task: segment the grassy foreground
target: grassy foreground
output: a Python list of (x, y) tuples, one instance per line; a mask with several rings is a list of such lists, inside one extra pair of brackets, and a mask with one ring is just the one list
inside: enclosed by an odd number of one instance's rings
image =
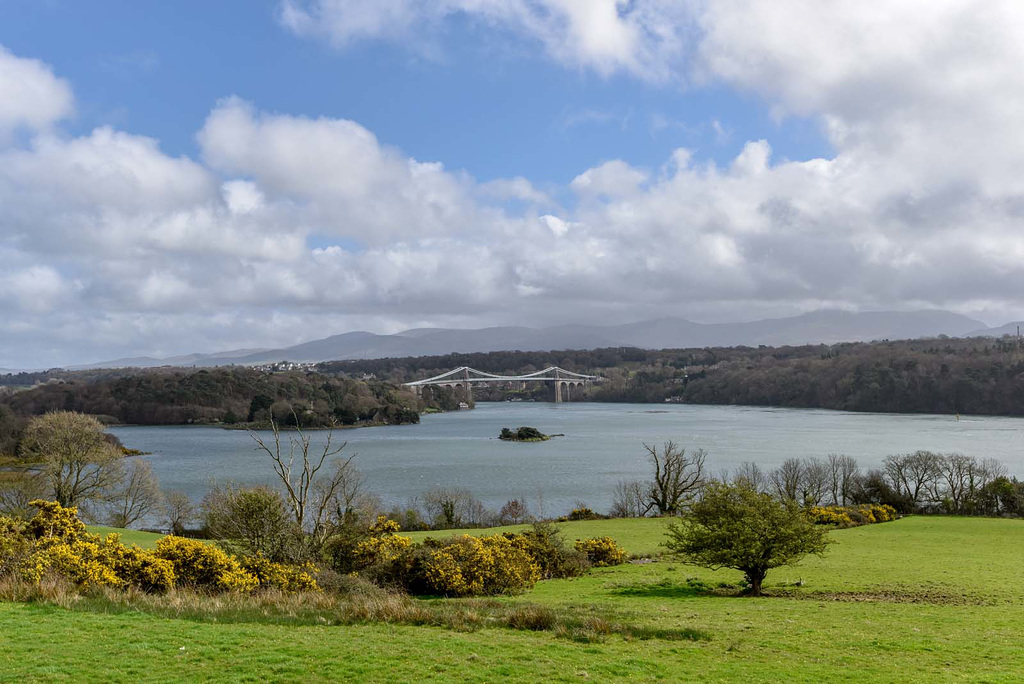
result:
[[(343, 626), (266, 624), (261, 622), (163, 617), (136, 611), (100, 612), (95, 607), (0, 603), (0, 681), (257, 681), (268, 680), (303, 681), (598, 681), (893, 682), (952, 681), (1017, 682), (1024, 671), (1024, 587), (1020, 582), (1024, 547), (1024, 521), (914, 517), (891, 523), (837, 531), (829, 555), (770, 573), (765, 588), (777, 595), (756, 600), (701, 592), (710, 583), (738, 581), (738, 572), (697, 570), (669, 561), (601, 569), (584, 578), (543, 582), (527, 595), (501, 601), (537, 603), (559, 608), (586, 607), (613, 608), (648, 624), (668, 628), (699, 628), (711, 634), (710, 641), (635, 640), (612, 635), (600, 643), (578, 643), (550, 634), (490, 628), (473, 632), (381, 624)], [(634, 554), (656, 553), (665, 523), (656, 519), (565, 523), (567, 539), (610, 534)]]

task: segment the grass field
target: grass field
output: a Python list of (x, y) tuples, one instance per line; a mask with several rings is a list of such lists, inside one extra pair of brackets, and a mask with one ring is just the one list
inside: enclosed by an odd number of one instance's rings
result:
[[(614, 635), (599, 643), (576, 643), (550, 634), (490, 628), (472, 632), (382, 624), (347, 626), (291, 625), (180, 619), (129, 611), (104, 613), (82, 605), (65, 609), (46, 605), (0, 604), (0, 681), (264, 681), (527, 681), (951, 682), (1020, 682), (1024, 671), (1024, 587), (1021, 582), (1024, 553), (1024, 521), (914, 517), (891, 523), (837, 531), (829, 555), (770, 573), (765, 588), (779, 595), (757, 599), (699, 593), (687, 579), (738, 582), (738, 572), (700, 570), (669, 561), (600, 569), (583, 578), (542, 582), (530, 593), (502, 601), (536, 603), (565, 608), (596, 606), (616, 610), (635, 622), (672, 628), (695, 627), (711, 633), (710, 641), (627, 640)], [(656, 553), (664, 523), (655, 519), (565, 523), (566, 538), (612, 535), (634, 554)]]
[(111, 533), (117, 533), (121, 535), (121, 541), (125, 544), (130, 545), (134, 544), (142, 548), (150, 549), (155, 548), (156, 543), (163, 535), (159, 534), (128, 529), (124, 529), (95, 525), (87, 525), (88, 531), (94, 534), (98, 534), (105, 535)]

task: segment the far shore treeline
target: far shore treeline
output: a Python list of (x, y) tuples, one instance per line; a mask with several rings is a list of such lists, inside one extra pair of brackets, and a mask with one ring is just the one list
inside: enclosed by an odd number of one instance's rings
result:
[[(659, 350), (611, 348), (588, 351), (498, 352), (392, 359), (337, 361), (317, 365), (324, 373), (374, 374), (377, 378), (398, 383), (431, 376), (462, 365), (497, 374), (527, 373), (553, 365), (572, 371), (597, 374), (605, 379), (585, 392), (584, 400), (607, 402), (715, 404), (812, 408), (872, 412), (1024, 416), (1024, 344), (1016, 337), (993, 338), (982, 337), (962, 339), (947, 338), (777, 347), (744, 347)], [(522, 393), (523, 397), (550, 400), (550, 387), (534, 386)], [(505, 393), (474, 388), (475, 400), (502, 399)]]
[(299, 371), (272, 373), (247, 368), (235, 367), (210, 369), (175, 369), (56, 372), (49, 379), (31, 388), (0, 395), (0, 455), (13, 452), (27, 418), (52, 411), (74, 411), (96, 416), (108, 424), (179, 425), (184, 424), (217, 424), (242, 427), (268, 427), (271, 419), (283, 426), (322, 427), (331, 425), (350, 426), (417, 423), (421, 412), (428, 408), (445, 409), (458, 405), (450, 393), (440, 394), (428, 405), (412, 393), (390, 383)]
[[(499, 352), (408, 358), (324, 362), (307, 369), (276, 372), (241, 367), (132, 369), (40, 372), (0, 375), (0, 454), (13, 452), (26, 418), (57, 409), (93, 414), (108, 423), (164, 425), (209, 424), (260, 427), (273, 419), (285, 427), (361, 426), (414, 423), (425, 410), (456, 410), (463, 397), (455, 390), (433, 387), (419, 398), (402, 386), (405, 381), (431, 376), (463, 365), (498, 374), (525, 374), (551, 365), (603, 377), (576, 397), (587, 401), (770, 406), (880, 412), (1024, 416), (1024, 344), (1016, 337), (1001, 338), (933, 339), (777, 347), (748, 347), (660, 350), (613, 348), (585, 351)], [(541, 383), (523, 388), (474, 387), (474, 400), (532, 399), (550, 400), (551, 387)]]

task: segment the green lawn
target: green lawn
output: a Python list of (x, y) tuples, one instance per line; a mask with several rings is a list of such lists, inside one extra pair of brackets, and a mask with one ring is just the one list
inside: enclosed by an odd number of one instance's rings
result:
[(130, 545), (134, 544), (142, 548), (150, 549), (155, 548), (156, 541), (164, 536), (160, 534), (127, 529), (116, 528), (96, 525), (88, 525), (87, 528), (90, 533), (105, 535), (111, 533), (116, 533), (121, 535), (121, 541), (125, 544)]
[[(712, 634), (711, 641), (630, 641), (613, 636), (601, 643), (575, 643), (550, 634), (494, 629), (465, 633), (434, 628), (385, 625), (346, 626), (302, 626), (181, 620), (132, 612), (113, 614), (40, 605), (0, 604), (0, 681), (293, 681), (450, 682), (618, 681), (867, 682), (1020, 682), (1024, 671), (1024, 590), (1020, 582), (1024, 557), (1024, 521), (914, 517), (891, 523), (834, 532), (835, 544), (826, 557), (770, 573), (765, 588), (798, 592), (798, 596), (754, 599), (696, 593), (686, 578), (735, 582), (738, 572), (697, 570), (671, 561), (598, 569), (584, 578), (543, 582), (527, 595), (502, 600), (564, 606), (610, 606), (639, 624), (703, 628)], [(567, 538), (610, 534), (634, 554), (656, 551), (664, 522), (627, 520), (566, 523)], [(800, 589), (783, 586), (802, 579)]]

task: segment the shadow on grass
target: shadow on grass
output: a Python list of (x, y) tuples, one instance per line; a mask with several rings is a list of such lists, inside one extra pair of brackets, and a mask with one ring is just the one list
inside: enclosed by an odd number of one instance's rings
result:
[(649, 583), (640, 583), (613, 587), (610, 593), (614, 595), (636, 598), (666, 598), (673, 599), (715, 597), (733, 597), (745, 595), (739, 586), (727, 583), (713, 584), (697, 580), (688, 580), (684, 583), (675, 582), (670, 580), (664, 580), (659, 582)]

